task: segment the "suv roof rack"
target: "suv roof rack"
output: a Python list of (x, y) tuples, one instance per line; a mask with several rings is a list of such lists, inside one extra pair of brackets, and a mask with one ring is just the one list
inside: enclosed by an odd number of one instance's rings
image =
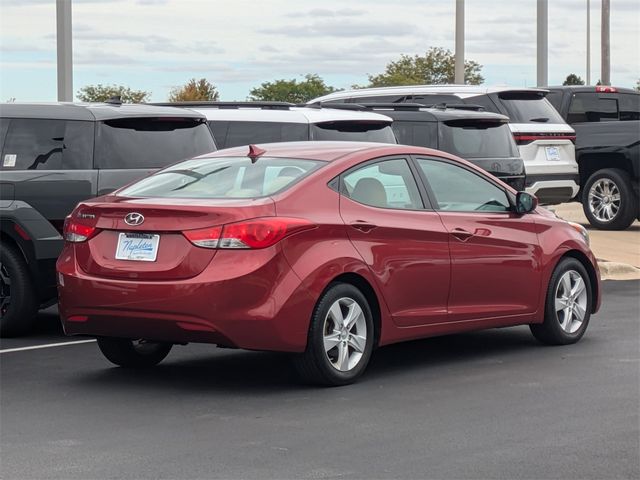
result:
[(443, 110), (446, 109), (471, 110), (469, 111), (484, 111), (484, 107), (482, 105), (474, 104), (454, 104), (440, 103), (438, 104), (428, 105), (427, 108), (434, 108)]
[(319, 103), (307, 105), (308, 107), (317, 108), (330, 108), (350, 110), (362, 110), (385, 109), (390, 109), (396, 111), (418, 111), (422, 108), (433, 108), (441, 110), (449, 109), (453, 109), (475, 111), (484, 111), (484, 106), (475, 104), (449, 104), (445, 103), (431, 104), (425, 104), (412, 102), (400, 103), (368, 102), (356, 103), (319, 102)]
[(149, 103), (150, 105), (180, 107), (186, 108), (191, 107), (213, 107), (221, 109), (257, 108), (263, 109), (284, 110), (288, 110), (296, 105), (288, 102), (272, 101), (186, 101), (182, 102), (157, 102)]

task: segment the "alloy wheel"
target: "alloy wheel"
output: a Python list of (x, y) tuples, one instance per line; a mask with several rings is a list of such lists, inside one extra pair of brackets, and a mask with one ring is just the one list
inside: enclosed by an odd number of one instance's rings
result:
[(567, 333), (572, 334), (579, 330), (585, 318), (588, 298), (588, 294), (585, 283), (581, 275), (576, 270), (568, 270), (561, 277), (556, 288), (555, 297), (555, 304), (556, 316), (561, 328)]
[(358, 303), (352, 298), (344, 297), (335, 301), (330, 308), (324, 320), (323, 337), (325, 354), (334, 368), (343, 372), (349, 371), (356, 367), (362, 358), (367, 342), (367, 326), (364, 312)]
[(4, 316), (8, 310), (10, 305), (11, 299), (11, 281), (8, 270), (6, 265), (0, 262), (0, 317)]
[(617, 215), (621, 205), (621, 195), (618, 187), (615, 182), (608, 178), (601, 178), (594, 183), (589, 190), (588, 197), (588, 205), (591, 213), (599, 222), (611, 222)]

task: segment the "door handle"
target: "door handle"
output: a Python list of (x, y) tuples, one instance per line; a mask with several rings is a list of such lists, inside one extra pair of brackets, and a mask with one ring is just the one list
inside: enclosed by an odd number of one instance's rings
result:
[(456, 228), (451, 231), (451, 235), (463, 242), (467, 241), (470, 237), (474, 236), (474, 234), (466, 230), (460, 228)]
[(355, 222), (350, 224), (351, 227), (360, 231), (364, 233), (367, 233), (376, 228), (377, 228), (377, 225), (371, 224), (364, 222)]

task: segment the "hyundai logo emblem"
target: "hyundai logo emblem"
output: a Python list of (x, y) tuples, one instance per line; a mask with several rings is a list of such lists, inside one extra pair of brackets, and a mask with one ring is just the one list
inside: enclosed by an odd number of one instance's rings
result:
[(135, 226), (140, 225), (144, 222), (144, 217), (142, 214), (135, 212), (131, 212), (126, 215), (124, 219), (125, 223), (131, 226)]

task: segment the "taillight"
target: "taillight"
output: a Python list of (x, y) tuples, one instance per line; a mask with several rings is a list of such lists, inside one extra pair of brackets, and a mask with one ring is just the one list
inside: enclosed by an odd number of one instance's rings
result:
[(513, 133), (514, 139), (517, 145), (524, 145), (540, 140), (569, 140), (575, 144), (576, 139), (576, 135), (569, 134), (547, 133)]
[(83, 242), (94, 236), (98, 230), (95, 226), (92, 226), (76, 221), (72, 216), (68, 216), (65, 220), (63, 231), (63, 236), (65, 240), (74, 243)]
[(596, 92), (601, 93), (618, 93), (617, 88), (609, 86), (596, 86)]
[(315, 225), (307, 220), (294, 218), (272, 217), (266, 217), (213, 227), (195, 230), (183, 231), (184, 236), (195, 245), (200, 247), (218, 249), (258, 249), (270, 247), (289, 235), (315, 227)]

